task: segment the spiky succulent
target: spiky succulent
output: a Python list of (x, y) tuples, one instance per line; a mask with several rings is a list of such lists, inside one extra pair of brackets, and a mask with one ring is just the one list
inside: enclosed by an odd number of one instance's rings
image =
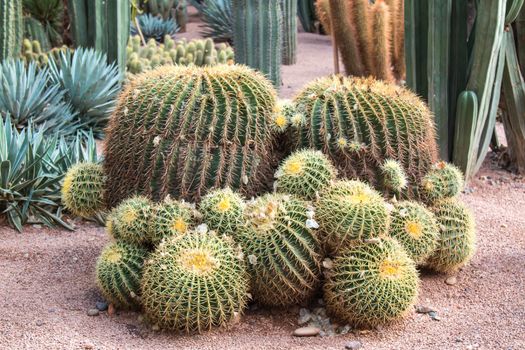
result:
[(233, 16), (231, 2), (228, 0), (204, 0), (197, 7), (201, 14), (204, 24), (203, 26), (204, 30), (200, 33), (205, 37), (209, 37), (223, 41), (232, 41), (233, 35)]
[(245, 204), (242, 196), (228, 188), (213, 191), (204, 196), (199, 205), (199, 209), (204, 221), (210, 229), (217, 231), (217, 233), (235, 236), (239, 230), (240, 226), (244, 224), (244, 220), (243, 216), (244, 212)]
[(190, 234), (172, 237), (161, 243), (146, 264), (142, 281), (142, 301), (145, 313), (152, 322), (163, 328), (175, 329), (187, 332), (200, 332), (216, 327), (224, 327), (241, 314), (246, 305), (248, 297), (247, 291), (249, 283), (242, 256), (229, 240), (210, 232), (191, 232)]
[(105, 247), (97, 261), (96, 268), (96, 278), (98, 286), (106, 300), (118, 307), (125, 308), (132, 308), (138, 306), (140, 302), (140, 282), (145, 258), (147, 257), (147, 251), (140, 247), (122, 242), (116, 242)]
[(390, 238), (383, 238), (369, 243), (355, 241), (340, 254), (333, 262), (333, 266), (327, 273), (327, 278), (324, 288), (324, 298), (329, 312), (341, 321), (357, 326), (371, 327), (400, 318), (409, 311), (417, 298), (419, 285), (419, 281), (415, 264), (398, 242)]
[(124, 201), (114, 210), (113, 221), (114, 229), (112, 230), (113, 236), (116, 240), (121, 240), (128, 243), (138, 245), (147, 245), (151, 243), (150, 238), (151, 222), (154, 216), (153, 204), (151, 202), (148, 198), (141, 196), (134, 196)]
[(196, 223), (195, 210), (191, 204), (167, 198), (156, 206), (155, 213), (152, 222), (152, 226), (150, 231), (151, 235), (150, 241), (155, 245), (159, 243), (164, 239), (168, 237), (181, 235), (185, 234), (193, 229)]
[(475, 224), (473, 216), (469, 209), (461, 202), (457, 199), (453, 198), (438, 201), (432, 208), (436, 218), (440, 232), (437, 247), (427, 261), (428, 266), (439, 272), (448, 273), (455, 272), (460, 268), (468, 264), (475, 251), (476, 234), (475, 233)]
[(277, 192), (289, 193), (308, 200), (312, 200), (335, 179), (336, 171), (330, 160), (320, 151), (305, 149), (307, 150), (298, 151), (292, 154), (284, 160), (277, 171), (275, 176), (277, 180), (275, 185)]
[(395, 194), (399, 194), (406, 188), (408, 183), (406, 174), (401, 164), (397, 161), (392, 159), (388, 159), (382, 164), (381, 169), (383, 180), (383, 185), (385, 189), (394, 193)]
[(433, 203), (442, 199), (448, 198), (456, 196), (460, 192), (461, 192), (464, 186), (463, 174), (457, 167), (451, 164), (442, 161), (435, 164), (432, 168), (422, 180), (421, 187), (421, 191), (424, 197), (428, 202)]
[(321, 251), (319, 241), (315, 229), (317, 225), (313, 217), (313, 210), (308, 208), (306, 203), (292, 196), (281, 194), (268, 194), (248, 204), (245, 213), (247, 224), (241, 229), (237, 239), (240, 243), (248, 260), (248, 269), (252, 277), (252, 293), (257, 301), (263, 304), (273, 306), (286, 306), (307, 301), (315, 292), (319, 282)]
[[(148, 13), (137, 16), (137, 20), (142, 34), (147, 41), (152, 38), (159, 42), (163, 42), (166, 35), (173, 36), (179, 29), (175, 21), (172, 18), (164, 19), (161, 17), (151, 15)], [(133, 21), (131, 24), (131, 35), (138, 35), (139, 33), (135, 23)]]
[(62, 187), (62, 202), (67, 210), (75, 215), (86, 218), (91, 217), (105, 208), (104, 195), (105, 181), (105, 177), (102, 165), (93, 163), (80, 163), (71, 167), (66, 174), (64, 180)]
[(290, 118), (293, 116), (295, 109), (291, 101), (287, 100), (279, 100), (276, 106), (273, 118), (273, 123), (272, 125), (274, 130), (280, 133), (282, 133), (287, 130), (290, 123)]
[(415, 202), (407, 201), (402, 201), (395, 204), (394, 209), (391, 213), (391, 222), (389, 232), (390, 236), (398, 240), (405, 249), (408, 255), (417, 263), (422, 263), (432, 253), (436, 246), (439, 235), (439, 230), (434, 215), (422, 205)]
[(387, 204), (379, 193), (363, 182), (354, 180), (340, 180), (333, 183), (321, 193), (316, 205), (317, 211), (317, 217), (323, 237), (325, 248), (328, 253), (335, 254), (343, 247), (353, 240), (359, 240), (375, 238), (387, 234), (390, 220)]
[(57, 46), (62, 45), (62, 38), (64, 10), (63, 1), (59, 0), (23, 0), (23, 4), (24, 12), (28, 13), (33, 20), (40, 22), (44, 29), (45, 34), (49, 39), (53, 45), (51, 46)]

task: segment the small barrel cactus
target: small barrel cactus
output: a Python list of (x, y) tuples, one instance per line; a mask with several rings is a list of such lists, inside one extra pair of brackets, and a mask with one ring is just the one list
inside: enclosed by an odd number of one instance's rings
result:
[(425, 177), (422, 179), (421, 186), (421, 193), (428, 202), (433, 203), (442, 199), (453, 197), (463, 190), (464, 185), (463, 174), (457, 167), (451, 164), (442, 161), (435, 164)]
[(313, 150), (302, 150), (294, 153), (284, 160), (275, 175), (277, 179), (275, 187), (278, 192), (288, 193), (297, 196), (306, 200), (311, 200), (315, 199), (319, 192), (329, 185), (336, 178), (336, 172), (334, 167), (331, 162), (322, 152)]
[(175, 329), (189, 332), (201, 332), (212, 328), (226, 326), (242, 312), (247, 302), (249, 281), (242, 258), (242, 254), (227, 240), (210, 232), (192, 232), (185, 235), (172, 237), (162, 242), (145, 265), (142, 283), (142, 301), (145, 312), (149, 319), (163, 328)]
[(199, 205), (199, 209), (202, 215), (203, 221), (207, 224), (210, 229), (222, 234), (235, 236), (239, 229), (244, 223), (244, 219), (243, 217), (245, 204), (243, 198), (238, 194), (234, 192), (229, 188), (213, 190), (205, 196), (203, 198)]
[(340, 249), (354, 240), (370, 239), (387, 234), (389, 225), (389, 213), (387, 204), (379, 193), (363, 182), (352, 180), (341, 180), (335, 182), (321, 193), (316, 205), (317, 211), (317, 217), (327, 253), (336, 254)]
[(93, 163), (78, 163), (70, 168), (65, 175), (62, 187), (62, 201), (65, 208), (75, 215), (86, 218), (90, 217), (105, 209), (104, 197), (105, 181), (105, 177), (102, 165)]
[(112, 227), (111, 232), (116, 240), (124, 241), (131, 244), (140, 245), (147, 245), (151, 243), (150, 238), (151, 223), (154, 216), (154, 212), (153, 205), (150, 200), (145, 197), (139, 196), (135, 196), (123, 201), (110, 215), (111, 225)]
[(454, 272), (468, 263), (472, 257), (475, 251), (475, 243), (476, 239), (474, 218), (466, 206), (461, 202), (454, 198), (440, 200), (432, 209), (435, 215), (440, 231), (437, 247), (434, 252), (427, 261), (428, 266), (436, 271), (446, 273)]
[(392, 192), (395, 194), (400, 194), (407, 186), (407, 176), (401, 164), (397, 160), (387, 159), (381, 167), (381, 171), (383, 180), (383, 188), (388, 191)]
[(436, 246), (439, 235), (439, 230), (434, 215), (427, 209), (423, 206), (415, 202), (407, 201), (403, 201), (395, 204), (394, 209), (391, 213), (391, 222), (389, 232), (390, 236), (396, 239), (405, 249), (408, 255), (417, 263), (422, 263), (433, 251)]
[(252, 292), (254, 299), (262, 304), (272, 306), (286, 306), (306, 302), (315, 292), (319, 282), (320, 274), (320, 246), (314, 229), (317, 225), (313, 217), (313, 211), (307, 207), (306, 203), (292, 196), (281, 194), (268, 194), (248, 204), (245, 213), (247, 220), (247, 225), (243, 227), (237, 239), (240, 243), (248, 260), (248, 269), (252, 277)]
[(191, 204), (174, 200), (168, 198), (156, 206), (151, 224), (150, 234), (151, 234), (150, 240), (155, 246), (164, 239), (176, 235), (182, 235), (193, 229), (196, 223), (196, 215), (194, 207)]
[(105, 247), (97, 261), (96, 268), (96, 276), (97, 284), (106, 300), (118, 307), (125, 308), (132, 308), (140, 305), (140, 282), (145, 258), (147, 257), (147, 251), (142, 248), (122, 242), (116, 242)]
[(341, 321), (357, 326), (373, 327), (402, 317), (409, 311), (417, 298), (419, 286), (419, 280), (415, 264), (398, 242), (390, 238), (382, 238), (371, 243), (354, 241), (352, 245), (348, 247), (333, 261), (333, 265), (327, 273), (327, 278), (324, 288), (324, 298), (329, 312)]
[(306, 117), (306, 125), (295, 129), (293, 136), (297, 148), (309, 147), (321, 150), (331, 159), (343, 176), (365, 180), (375, 186), (382, 185), (377, 183), (381, 176), (381, 166), (387, 158), (399, 161), (406, 173), (409, 181), (408, 195), (416, 196), (415, 187), (437, 159), (437, 151), (433, 116), (423, 101), (406, 89), (369, 78), (367, 79), (335, 76), (315, 80), (304, 88), (294, 100), (297, 110)]

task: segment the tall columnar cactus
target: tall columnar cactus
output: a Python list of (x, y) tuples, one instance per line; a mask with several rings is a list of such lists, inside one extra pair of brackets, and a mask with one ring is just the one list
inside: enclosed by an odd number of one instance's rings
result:
[(144, 74), (131, 82), (122, 94), (108, 129), (105, 168), (108, 177), (107, 200), (112, 207), (133, 193), (142, 193), (158, 201), (170, 193), (172, 197), (193, 201), (201, 197), (211, 188), (229, 187), (251, 196), (265, 189), (272, 174), (272, 149), (273, 137), (270, 130), (275, 103), (275, 92), (269, 81), (259, 74), (246, 67), (237, 66), (191, 67), (167, 66)]
[(103, 170), (102, 165), (93, 163), (78, 163), (70, 168), (65, 175), (62, 190), (62, 201), (66, 209), (78, 216), (88, 218), (105, 209), (104, 195), (105, 183), (105, 176)]
[(245, 223), (244, 216), (244, 212), (245, 204), (242, 196), (234, 192), (230, 188), (226, 188), (213, 191), (204, 196), (199, 205), (199, 209), (203, 219), (210, 229), (222, 234), (235, 236), (240, 228)]
[(297, 61), (297, 13), (298, 7), (297, 9), (298, 0), (281, 0), (282, 12), (283, 19), (282, 60), (282, 64), (287, 65), (294, 65)]
[(211, 233), (192, 232), (181, 237), (173, 237), (162, 243), (152, 255), (145, 266), (142, 282), (142, 301), (145, 313), (151, 321), (163, 328), (175, 329), (187, 332), (200, 332), (216, 327), (225, 327), (241, 314), (247, 303), (249, 282), (242, 256), (230, 242)]
[(233, 41), (235, 49), (235, 63), (244, 64), (263, 72), (273, 83), (278, 88), (281, 84), (281, 72), (283, 32), (283, 17), (281, 3), (282, 0), (269, 0), (265, 1), (255, 0), (232, 0), (232, 6), (234, 17), (234, 32)]
[(409, 183), (408, 194), (413, 195), (417, 185), (437, 159), (437, 153), (432, 115), (426, 106), (417, 96), (402, 88), (371, 79), (336, 77), (318, 79), (305, 87), (295, 99), (296, 109), (306, 117), (306, 126), (295, 128), (294, 137), (297, 148), (310, 147), (321, 150), (330, 157), (340, 172), (347, 177), (356, 177), (366, 180), (375, 185), (381, 177), (381, 166), (386, 159), (393, 159), (400, 162), (408, 177)]
[(8, 58), (17, 57), (20, 53), (22, 43), (23, 35), (22, 3), (22, 0), (0, 0), (0, 62)]
[(315, 0), (298, 0), (298, 9), (297, 13), (302, 26), (305, 32), (314, 33), (316, 30), (315, 21), (316, 23)]
[(307, 203), (290, 196), (281, 194), (269, 194), (257, 199), (246, 208), (245, 215), (248, 222), (241, 230), (236, 239), (241, 244), (248, 261), (248, 270), (252, 276), (252, 293), (256, 301), (271, 306), (286, 306), (305, 302), (314, 294), (318, 285), (320, 276), (320, 245), (316, 234), (313, 229), (316, 225), (313, 215), (313, 210), (307, 208)]

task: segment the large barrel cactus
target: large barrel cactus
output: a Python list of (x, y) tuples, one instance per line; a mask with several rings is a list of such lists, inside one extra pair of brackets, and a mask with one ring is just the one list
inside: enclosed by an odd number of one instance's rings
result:
[(170, 193), (172, 197), (193, 201), (205, 194), (209, 188), (229, 187), (249, 196), (256, 194), (266, 188), (272, 175), (271, 154), (273, 141), (270, 129), (275, 106), (275, 91), (268, 80), (245, 66), (228, 66), (198, 67), (162, 67), (144, 74), (131, 82), (121, 96), (108, 129), (105, 168), (108, 177), (107, 202), (111, 207), (133, 193), (140, 193), (158, 201)]
[(402, 88), (372, 79), (348, 78), (334, 76), (316, 80), (305, 87), (295, 99), (296, 109), (305, 116), (307, 124), (294, 129), (296, 148), (311, 147), (319, 149), (331, 157), (342, 174), (351, 177), (359, 177), (376, 185), (381, 176), (381, 166), (386, 159), (398, 160), (406, 171), (410, 185), (408, 189), (408, 195), (414, 194), (416, 185), (436, 160), (437, 154), (434, 125), (431, 112), (417, 96)]

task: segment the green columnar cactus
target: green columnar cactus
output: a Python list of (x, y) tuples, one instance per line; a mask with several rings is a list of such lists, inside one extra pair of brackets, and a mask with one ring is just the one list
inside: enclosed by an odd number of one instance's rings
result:
[(248, 260), (248, 269), (252, 277), (252, 294), (257, 301), (265, 305), (274, 306), (286, 306), (305, 302), (314, 294), (318, 285), (320, 276), (320, 245), (316, 234), (312, 229), (318, 225), (313, 218), (313, 211), (307, 208), (306, 203), (289, 195), (279, 194), (268, 194), (248, 204), (245, 213), (248, 224), (244, 226), (236, 239), (241, 245)]
[(333, 267), (327, 273), (327, 279), (324, 289), (324, 298), (329, 312), (341, 321), (357, 326), (373, 327), (403, 317), (411, 308), (417, 298), (419, 286), (419, 280), (415, 265), (398, 242), (389, 238), (385, 238), (373, 243), (357, 242), (342, 252), (333, 262)]
[(105, 247), (97, 261), (96, 268), (96, 278), (98, 286), (106, 300), (118, 307), (125, 308), (134, 308), (140, 304), (140, 282), (145, 258), (147, 257), (147, 250), (122, 242), (116, 242)]
[[(381, 166), (387, 158), (399, 161), (407, 174), (410, 185), (416, 186), (437, 158), (437, 152), (432, 115), (424, 103), (416, 96), (403, 88), (371, 79), (351, 78), (335, 77), (317, 79), (305, 87), (295, 99), (296, 109), (306, 117), (306, 126), (297, 128), (294, 134), (296, 148), (309, 147), (321, 150), (331, 159), (343, 176), (367, 180), (375, 186), (381, 177)], [(413, 187), (409, 187), (407, 195), (412, 196), (416, 194)]]
[(278, 192), (287, 193), (297, 196), (306, 200), (314, 200), (320, 191), (329, 186), (336, 176), (336, 172), (334, 167), (328, 158), (322, 152), (306, 149), (308, 150), (297, 151), (284, 160), (275, 175), (276, 179), (275, 187)]
[(297, 22), (298, 0), (281, 0), (282, 14), (283, 18), (282, 59), (282, 65), (294, 65), (297, 61)]
[(155, 213), (152, 222), (152, 226), (150, 232), (151, 236), (150, 240), (155, 246), (167, 237), (183, 235), (190, 231), (194, 228), (196, 221), (195, 209), (190, 203), (176, 201), (168, 198), (166, 199), (155, 208)]
[(415, 202), (405, 201), (395, 203), (395, 208), (391, 213), (391, 222), (389, 231), (389, 235), (397, 240), (405, 249), (408, 255), (417, 263), (423, 263), (435, 249), (439, 235), (439, 229), (434, 215), (427, 209), (423, 206)]
[(298, 16), (300, 20), (302, 26), (305, 32), (312, 33), (316, 32), (316, 28), (315, 23), (316, 19), (315, 4), (315, 0), (298, 0)]
[(406, 188), (408, 183), (406, 174), (402, 166), (397, 160), (387, 159), (381, 167), (381, 171), (383, 180), (383, 188), (386, 190), (398, 195)]
[(460, 193), (463, 189), (464, 185), (463, 174), (456, 166), (443, 162), (437, 162), (422, 180), (421, 187), (421, 191), (424, 197), (428, 202), (433, 203), (442, 199), (453, 197)]
[(62, 201), (65, 208), (75, 215), (86, 218), (90, 217), (105, 209), (104, 195), (105, 183), (105, 177), (102, 165), (91, 163), (78, 163), (70, 168), (65, 175), (62, 187)]
[(179, 237), (173, 237), (161, 243), (146, 264), (142, 281), (142, 301), (145, 313), (152, 322), (163, 328), (175, 329), (187, 332), (200, 332), (216, 327), (223, 327), (227, 325), (241, 314), (247, 303), (249, 282), (242, 256), (229, 241), (212, 233), (192, 233)]
[(151, 224), (154, 214), (153, 205), (147, 197), (135, 196), (124, 201), (116, 208), (112, 217), (112, 226), (115, 226), (112, 230), (113, 237), (117, 240), (126, 242), (132, 244), (145, 246), (149, 244), (151, 235)]
[(19, 55), (21, 49), (23, 32), (22, 5), (22, 0), (0, 0), (0, 62), (6, 59), (16, 57)]
[(163, 67), (144, 74), (131, 82), (121, 96), (107, 132), (107, 143), (105, 169), (108, 177), (107, 202), (113, 206), (123, 199), (134, 193), (146, 194), (156, 200), (168, 195), (193, 202), (205, 194), (208, 189), (228, 186), (249, 196), (256, 194), (267, 188), (272, 169), (272, 147), (274, 136), (270, 131), (271, 120), (275, 106), (275, 91), (267, 79), (245, 66), (220, 66), (208, 67)]
[(235, 236), (240, 228), (245, 222), (243, 217), (245, 205), (243, 198), (238, 194), (234, 192), (229, 188), (213, 190), (205, 196), (203, 198), (199, 205), (199, 209), (204, 221), (210, 229), (222, 234)]
[(316, 205), (317, 217), (327, 253), (336, 254), (353, 240), (365, 240), (387, 235), (390, 220), (387, 205), (380, 194), (361, 181), (349, 180), (341, 180), (335, 182), (321, 193)]
[(476, 239), (474, 218), (466, 206), (461, 202), (454, 198), (448, 198), (440, 201), (431, 208), (434, 213), (440, 230), (437, 248), (427, 261), (429, 267), (439, 272), (449, 273), (454, 272), (468, 263), (472, 257), (475, 251), (475, 243)]
[(24, 17), (24, 26), (25, 36), (34, 41), (37, 41), (40, 45), (42, 49), (46, 51), (51, 50), (52, 46), (43, 24), (37, 20), (31, 17)]
[(281, 0), (268, 0), (264, 1), (254, 0), (232, 0), (232, 8), (234, 16), (233, 39), (235, 50), (235, 63), (244, 64), (260, 71), (268, 77), (277, 89), (281, 84), (281, 78), (280, 69), (282, 58), (282, 15)]

